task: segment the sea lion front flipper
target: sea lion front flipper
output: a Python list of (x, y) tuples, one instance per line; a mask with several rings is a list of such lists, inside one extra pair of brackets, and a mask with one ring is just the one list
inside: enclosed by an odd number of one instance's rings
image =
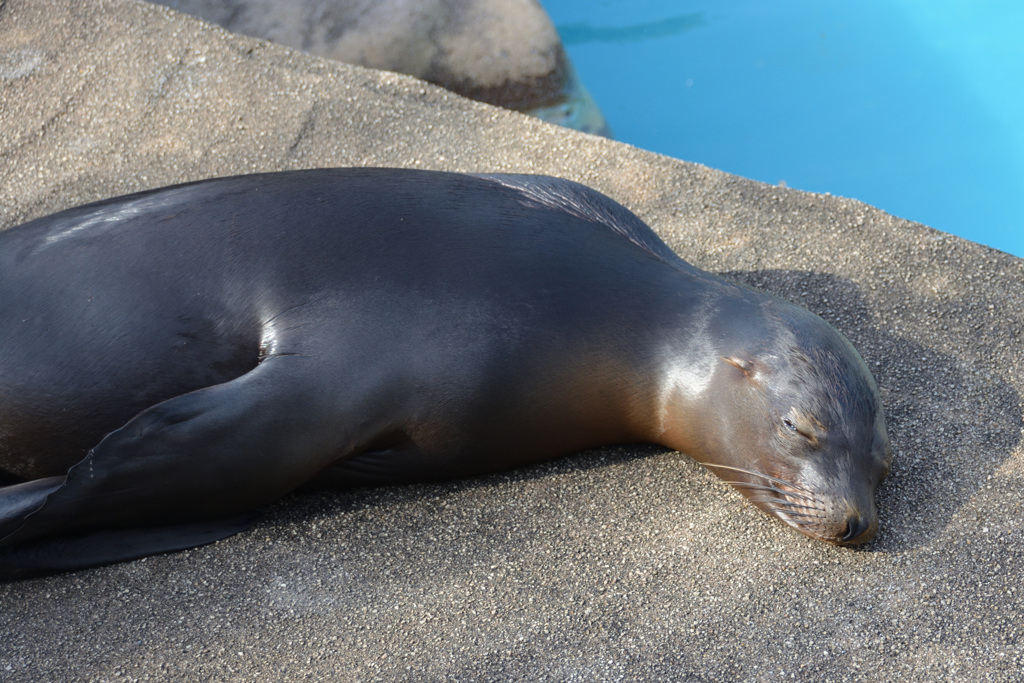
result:
[[(313, 359), (300, 356), (278, 356), (265, 361), (254, 370), (234, 380), (172, 398), (145, 411), (103, 439), (83, 460), (70, 469), (63, 484), (57, 479), (30, 492), (28, 502), (11, 503), (12, 510), (22, 509), (22, 519), (6, 519), (6, 534), (0, 541), (0, 567), (6, 554), (21, 569), (45, 571), (59, 554), (59, 569), (82, 568), (165, 550), (173, 550), (209, 542), (248, 526), (237, 522), (210, 526), (208, 520), (231, 519), (287, 494), (330, 463), (338, 434), (321, 426), (332, 422), (334, 401), (316, 375)], [(96, 546), (58, 539), (92, 534), (99, 542)], [(39, 557), (40, 566), (31, 566), (32, 557)], [(83, 550), (81, 557), (72, 556), (75, 550)]]

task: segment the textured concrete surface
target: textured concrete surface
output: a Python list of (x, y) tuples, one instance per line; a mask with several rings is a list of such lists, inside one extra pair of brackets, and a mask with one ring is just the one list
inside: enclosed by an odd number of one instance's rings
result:
[(1024, 271), (1020, 260), (885, 214), (859, 202), (767, 186), (476, 104), (411, 79), (322, 61), (193, 22), (155, 6), (123, 0), (6, 0), (0, 14), (0, 228), (92, 199), (183, 180), (248, 171), (332, 165), (378, 165), (551, 173), (593, 185), (637, 211), (691, 262), (789, 298), (823, 315), (848, 335), (874, 369), (886, 404), (895, 454), (894, 470), (879, 494), (883, 527), (877, 540), (863, 551), (817, 544), (771, 521), (682, 455), (645, 448), (604, 449), (533, 468), (448, 484), (321, 494), (284, 500), (252, 531), (200, 549), (100, 569), (0, 586), (0, 680), (28, 680), (619, 680), (1021, 680), (1024, 588), (1024, 454), (1022, 450)]

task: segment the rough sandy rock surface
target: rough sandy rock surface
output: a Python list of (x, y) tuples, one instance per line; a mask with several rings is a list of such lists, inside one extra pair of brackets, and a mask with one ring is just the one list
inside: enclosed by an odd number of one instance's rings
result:
[(678, 680), (1020, 680), (1024, 629), (1024, 454), (1021, 450), (1022, 332), (1024, 325), (1024, 267), (1014, 258), (902, 220), (855, 201), (770, 187), (473, 103), (412, 79), (322, 61), (203, 25), (155, 6), (126, 0), (6, 0), (0, 13), (0, 228), (89, 200), (179, 181), (250, 171), (337, 165), (372, 165), (553, 173), (592, 185), (634, 209), (694, 264), (781, 295), (820, 313), (850, 337), (876, 374), (889, 415), (896, 464), (879, 494), (883, 528), (869, 548), (854, 551), (815, 543), (768, 519), (683, 455), (646, 448), (606, 449), (527, 469), (455, 483), (299, 496), (276, 505), (256, 529), (211, 546), (111, 567), (0, 586), (0, 680)]

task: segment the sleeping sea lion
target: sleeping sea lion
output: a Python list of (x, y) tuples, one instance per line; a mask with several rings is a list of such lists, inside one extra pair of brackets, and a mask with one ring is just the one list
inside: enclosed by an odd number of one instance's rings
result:
[(300, 487), (406, 483), (468, 476), (540, 461), (599, 445), (645, 441), (685, 452), (739, 489), (754, 505), (806, 535), (838, 544), (864, 543), (878, 528), (873, 492), (890, 468), (884, 413), (871, 373), (848, 341), (821, 318), (791, 303), (699, 270), (678, 257), (637, 217), (607, 197), (579, 184), (551, 177), (354, 168), (310, 170), (222, 178), (153, 190), (62, 211), (0, 232), (0, 482), (0, 575), (7, 577), (90, 566), (206, 543), (250, 526), (256, 509)]

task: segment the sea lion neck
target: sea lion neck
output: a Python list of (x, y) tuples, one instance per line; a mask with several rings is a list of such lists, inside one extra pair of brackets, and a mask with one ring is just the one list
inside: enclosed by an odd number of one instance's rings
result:
[(678, 271), (665, 279), (658, 296), (645, 300), (645, 307), (656, 324), (647, 325), (637, 346), (641, 351), (636, 377), (642, 378), (642, 384), (635, 387), (636, 397), (630, 408), (634, 430), (639, 440), (655, 443), (698, 457), (700, 452), (715, 449), (707, 440), (707, 431), (704, 427), (716, 420), (713, 406), (724, 387), (720, 376), (731, 357), (754, 358), (761, 352), (754, 340), (764, 336), (765, 326), (761, 304), (746, 288), (713, 278), (702, 272)]

